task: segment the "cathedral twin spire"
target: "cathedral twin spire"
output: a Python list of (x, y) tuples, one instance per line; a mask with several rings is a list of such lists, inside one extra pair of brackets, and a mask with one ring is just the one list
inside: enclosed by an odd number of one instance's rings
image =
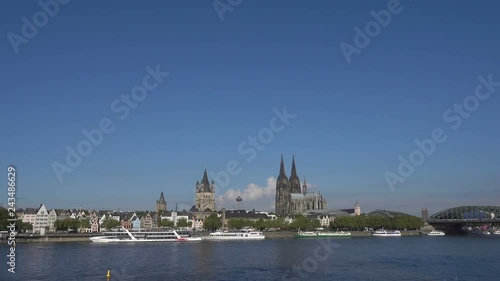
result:
[(288, 177), (286, 176), (284, 164), (283, 157), (283, 155), (281, 155), (281, 156), (280, 173), (278, 177), (279, 179), (283, 178), (288, 179)]
[(291, 193), (302, 193), (300, 184), (300, 180), (298, 176), (295, 161), (294, 156), (292, 156), (292, 166), (290, 179), (286, 176), (284, 164), (283, 155), (281, 155), (280, 173), (278, 177), (278, 180), (284, 180), (290, 183), (290, 187)]
[[(293, 155), (292, 158), (292, 164), (291, 175), (289, 179), (298, 179), (294, 157)], [(286, 176), (284, 164), (283, 155), (281, 155), (281, 159), (280, 170), (279, 178), (281, 178), (283, 177), (288, 179), (288, 177)]]
[(292, 168), (291, 173), (290, 180), (294, 179), (298, 179), (298, 176), (296, 170), (294, 156), (292, 156)]

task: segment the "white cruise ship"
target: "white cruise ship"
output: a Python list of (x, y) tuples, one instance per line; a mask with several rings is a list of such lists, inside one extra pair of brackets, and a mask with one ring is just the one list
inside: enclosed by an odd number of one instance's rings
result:
[(205, 240), (261, 240), (265, 239), (265, 237), (262, 232), (253, 230), (254, 229), (243, 229), (243, 230), (235, 232), (223, 232), (219, 231), (211, 233), (207, 236), (202, 238)]
[(90, 237), (89, 239), (93, 242), (100, 243), (120, 243), (151, 242), (176, 242), (199, 241), (203, 240), (199, 237), (193, 237), (189, 234), (179, 234), (176, 230), (166, 231), (130, 231), (124, 228), (120, 231), (103, 232), (103, 236)]
[(399, 237), (401, 236), (401, 232), (397, 230), (392, 231), (380, 230), (379, 230), (372, 233), (372, 236), (377, 237)]

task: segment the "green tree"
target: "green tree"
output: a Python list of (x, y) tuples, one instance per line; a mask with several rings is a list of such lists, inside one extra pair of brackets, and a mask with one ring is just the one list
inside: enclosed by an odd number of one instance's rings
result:
[(232, 219), (228, 221), (228, 226), (229, 228), (240, 229), (244, 227), (253, 227), (255, 226), (255, 222), (251, 220), (247, 219)]
[(80, 227), (83, 228), (89, 228), (91, 227), (89, 219), (82, 219), (80, 222)]
[(101, 226), (102, 229), (110, 230), (111, 229), (117, 227), (121, 225), (119, 221), (113, 219), (107, 218), (103, 221), (103, 222)]
[(166, 219), (161, 219), (158, 223), (158, 227), (165, 228), (170, 228), (174, 227), (174, 222), (170, 220)]
[(221, 221), (218, 217), (216, 213), (212, 214), (208, 217), (205, 220), (203, 224), (204, 229), (209, 230), (215, 230), (221, 227), (222, 226), (222, 222)]
[(19, 220), (16, 223), (16, 231), (19, 232), (24, 232), (29, 231), (33, 229), (33, 225), (29, 223), (21, 222), (23, 221)]
[(191, 226), (191, 223), (188, 222), (187, 219), (183, 218), (179, 218), (181, 219), (178, 219), (177, 223), (177, 227), (187, 227)]
[(265, 229), (266, 228), (270, 228), (270, 223), (268, 221), (264, 221), (261, 217), (260, 219), (254, 222), (254, 226), (256, 229), (261, 231)]
[(289, 226), (290, 228), (295, 230), (300, 229), (313, 229), (321, 226), (320, 220), (316, 219), (308, 218), (304, 216), (301, 215), (297, 215)]
[(79, 228), (80, 226), (80, 221), (77, 219), (68, 218), (61, 220), (59, 219), (54, 222), (54, 227), (55, 227), (57, 231), (66, 231), (70, 229), (74, 229), (75, 230)]
[(281, 229), (285, 230), (289, 228), (289, 224), (285, 222), (284, 218), (281, 217), (271, 221), (269, 224), (269, 228)]
[(8, 230), (8, 227), (10, 223), (6, 220), (10, 218), (8, 210), (6, 208), (0, 207), (0, 230), (4, 230), (2, 231)]

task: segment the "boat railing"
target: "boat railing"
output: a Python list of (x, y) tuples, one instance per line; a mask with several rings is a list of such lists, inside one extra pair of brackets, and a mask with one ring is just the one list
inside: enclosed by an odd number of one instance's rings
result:
[(121, 228), (129, 235), (129, 236), (131, 240), (137, 240), (137, 238), (132, 235), (129, 231), (127, 231), (129, 230), (124, 227)]

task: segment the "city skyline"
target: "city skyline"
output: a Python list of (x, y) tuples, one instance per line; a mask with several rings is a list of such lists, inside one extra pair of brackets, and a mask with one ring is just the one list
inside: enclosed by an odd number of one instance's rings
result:
[[(3, 61), (2, 144), (0, 154), (4, 168), (11, 164), (18, 169), (16, 208), (36, 207), (41, 203), (58, 208), (119, 209), (151, 209), (162, 190), (169, 206), (176, 202), (194, 202), (196, 183), (207, 169), (210, 180), (220, 178), (215, 188), (216, 198), (224, 198), (223, 205), (231, 206), (230, 198), (237, 192), (243, 194), (242, 208), (273, 210), (275, 181), (279, 173), (279, 158), (282, 153), (287, 164), (295, 154), (299, 175), (324, 195), (330, 208), (350, 208), (358, 201), (363, 210), (387, 209), (419, 215), (423, 207), (431, 214), (447, 208), (465, 205), (500, 205), (500, 152), (498, 148), (500, 132), (495, 123), (500, 117), (499, 106), (500, 56), (493, 56), (500, 47), (500, 39), (487, 35), (496, 33), (498, 3), (463, 3), (449, 14), (449, 3), (404, 2), (375, 36), (359, 35), (387, 5), (388, 1), (373, 1), (361, 7), (356, 3), (322, 1), (309, 5), (296, 1), (279, 1), (262, 5), (246, 2), (225, 13), (222, 20), (211, 3), (194, 3), (153, 1), (146, 3), (107, 1), (98, 4), (100, 8), (72, 1), (59, 7), (58, 12), (25, 43), (13, 46), (7, 34), (23, 35), (24, 17), (30, 20), (41, 7), (36, 3), (8, 2), (9, 9), (1, 9), (3, 42), (0, 46)], [(346, 56), (345, 44), (356, 47), (359, 51)], [(0, 194), (0, 202), (7, 203), (5, 192)]]

